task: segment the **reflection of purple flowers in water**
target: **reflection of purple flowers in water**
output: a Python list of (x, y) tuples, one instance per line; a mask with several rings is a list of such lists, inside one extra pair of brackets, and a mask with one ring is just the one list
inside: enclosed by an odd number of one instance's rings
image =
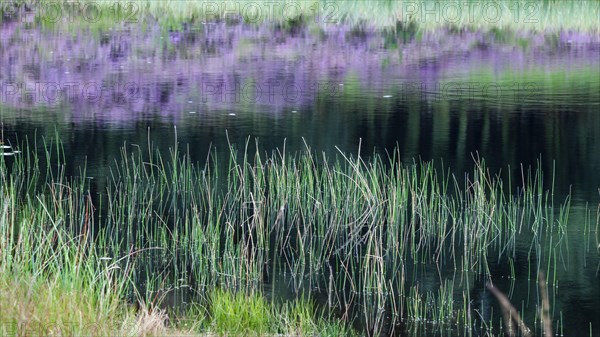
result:
[[(277, 31), (270, 26), (253, 27), (238, 25), (212, 24), (163, 34), (160, 27), (151, 25), (145, 30), (134, 28), (97, 36), (90, 33), (58, 34), (25, 28), (16, 23), (4, 23), (0, 29), (1, 59), (0, 79), (3, 105), (18, 108), (39, 106), (60, 107), (75, 122), (90, 120), (117, 123), (130, 122), (154, 116), (177, 119), (191, 112), (210, 114), (218, 112), (241, 111), (273, 113), (309, 106), (321, 98), (333, 98), (348, 94), (364, 97), (381, 97), (401, 87), (434, 94), (442, 81), (468, 79), (471, 74), (485, 70), (495, 75), (507, 71), (519, 72), (534, 67), (550, 71), (579, 66), (598, 66), (598, 36), (571, 32), (552, 34), (513, 33), (503, 36), (498, 34), (475, 32), (452, 33), (445, 31), (423, 34), (419, 40), (404, 41), (393, 34), (374, 32), (358, 35), (352, 34), (349, 28), (335, 27), (323, 32), (313, 32), (306, 29), (293, 34)], [(349, 90), (343, 83), (356, 83)]]

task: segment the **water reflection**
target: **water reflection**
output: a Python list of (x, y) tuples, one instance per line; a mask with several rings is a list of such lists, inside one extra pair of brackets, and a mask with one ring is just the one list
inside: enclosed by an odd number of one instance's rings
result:
[[(258, 139), (262, 151), (270, 152), (285, 145), (289, 152), (301, 151), (308, 144), (313, 150), (335, 156), (338, 150), (361, 154), (383, 153), (397, 147), (405, 161), (434, 159), (460, 176), (472, 170), (473, 156), (484, 157), (491, 171), (521, 177), (521, 170), (540, 161), (549, 187), (553, 181), (558, 202), (571, 191), (577, 207), (598, 202), (600, 155), (600, 42), (597, 35), (562, 33), (441, 32), (409, 34), (405, 32), (357, 32), (340, 26), (318, 32), (302, 29), (289, 32), (266, 26), (254, 27), (219, 24), (165, 31), (157, 26), (96, 34), (79, 32), (68, 35), (30, 29), (10, 21), (0, 27), (0, 81), (2, 98), (0, 112), (5, 145), (56, 135), (63, 140), (68, 175), (79, 175), (78, 164), (88, 163), (88, 176), (107, 176), (124, 143), (147, 149), (150, 143), (167, 149), (177, 140), (195, 160), (204, 161), (210, 149), (226, 150), (228, 141), (242, 146), (249, 137)], [(580, 259), (589, 259), (588, 265), (597, 263), (598, 257), (581, 252), (580, 225), (576, 225), (570, 235), (572, 251), (563, 255), (565, 267), (558, 276), (564, 289), (552, 307), (574, 315), (564, 317), (575, 327), (597, 319), (597, 302), (598, 294), (597, 277)], [(483, 290), (484, 280), (474, 280), (472, 295), (484, 316), (494, 303)], [(536, 295), (521, 281), (515, 292), (515, 301), (526, 301)], [(542, 257), (518, 255), (518, 279), (527, 280), (526, 261)], [(437, 273), (422, 273), (424, 287), (439, 289)], [(502, 262), (491, 273), (500, 277), (510, 274)], [(102, 178), (90, 181), (96, 191), (106, 190)], [(515, 285), (501, 278), (496, 282), (505, 290)], [(519, 254), (528, 252), (526, 245), (518, 248)], [(2, 153), (17, 153), (12, 147)]]
[(1, 116), (7, 136), (48, 133), (56, 128), (68, 147), (74, 163), (86, 155), (94, 173), (100, 175), (124, 141), (146, 145), (148, 127), (158, 139), (174, 139), (172, 126), (177, 124), (180, 143), (191, 143), (194, 159), (203, 160), (210, 144), (218, 147), (224, 143), (226, 128), (231, 138), (242, 143), (248, 135), (259, 137), (266, 151), (282, 145), (285, 138), (290, 151), (303, 148), (302, 138), (315, 149), (335, 153), (333, 145), (355, 153), (360, 139), (367, 154), (372, 149), (382, 152), (398, 144), (404, 158), (441, 159), (459, 173), (470, 170), (471, 155), (477, 151), (496, 170), (510, 166), (518, 173), (520, 164), (531, 165), (541, 158), (547, 173), (556, 168), (558, 191), (566, 195), (572, 186), (576, 200), (595, 200), (600, 179), (595, 173), (600, 167), (600, 120), (595, 112), (600, 105), (600, 43), (595, 35), (559, 33), (492, 33), (440, 31), (408, 38), (401, 32), (372, 32), (356, 35), (351, 29), (337, 27), (327, 31), (301, 30), (292, 34), (266, 26), (255, 27), (215, 24), (166, 32), (157, 26), (104, 33), (99, 36), (79, 32), (68, 35), (30, 29), (13, 22), (2, 24), (0, 42), (2, 105)]

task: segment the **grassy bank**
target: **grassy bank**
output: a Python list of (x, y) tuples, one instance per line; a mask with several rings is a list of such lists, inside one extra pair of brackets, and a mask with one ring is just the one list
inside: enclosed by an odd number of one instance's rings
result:
[(5, 18), (18, 11), (12, 7), (26, 7), (32, 9), (38, 22), (51, 25), (68, 21), (91, 27), (118, 28), (122, 24), (156, 20), (172, 28), (181, 29), (183, 24), (199, 25), (216, 21), (241, 22), (252, 24), (270, 23), (292, 30), (305, 25), (320, 26), (343, 24), (351, 27), (355, 30), (388, 28), (404, 30), (430, 30), (440, 28), (467, 29), (506, 29), (543, 31), (571, 30), (587, 32), (598, 32), (598, 16), (600, 3), (596, 0), (582, 1), (539, 0), (535, 1), (489, 0), (472, 1), (467, 6), (464, 1), (450, 2), (428, 0), (424, 1), (278, 1), (255, 1), (250, 4), (237, 1), (204, 1), (132, 0), (125, 2), (83, 0), (75, 8), (58, 1), (44, 0), (40, 1), (16, 0), (3, 9)]
[[(147, 152), (138, 145), (123, 147), (121, 158), (112, 166), (112, 176), (88, 178), (83, 166), (76, 177), (67, 177), (60, 143), (40, 145), (42, 156), (23, 145), (21, 155), (0, 159), (0, 254), (0, 305), (2, 317), (20, 327), (57, 322), (72, 322), (82, 333), (114, 331), (132, 334), (164, 334), (178, 328), (200, 333), (262, 334), (299, 332), (300, 336), (328, 332), (332, 335), (347, 335), (351, 321), (359, 321), (365, 332), (373, 336), (402, 326), (416, 334), (427, 324), (462, 335), (472, 334), (476, 325), (483, 326), (473, 314), (471, 291), (478, 280), (491, 280), (490, 260), (514, 260), (516, 239), (530, 242), (529, 277), (535, 280), (540, 272), (546, 273), (550, 287), (556, 287), (557, 242), (563, 242), (569, 215), (569, 201), (561, 207), (553, 204), (552, 191), (543, 186), (542, 171), (523, 170), (518, 190), (512, 190), (513, 181), (505, 182), (488, 172), (482, 160), (463, 183), (445, 172), (437, 171), (432, 163), (400, 164), (398, 152), (386, 158), (375, 156), (367, 161), (342, 153), (336, 158), (322, 157), (309, 150), (293, 155), (283, 152), (266, 155), (246, 148), (215, 152), (205, 164), (192, 163), (178, 144), (166, 156), (149, 143)], [(194, 290), (197, 304), (180, 314), (160, 312), (161, 294), (183, 286)], [(278, 304), (274, 290), (270, 293), (268, 285), (285, 285), (294, 294), (319, 295), (318, 311), (309, 300)], [(439, 276), (439, 284), (421, 281), (429, 272)], [(439, 275), (439, 267), (453, 272)], [(265, 300), (260, 293), (270, 296), (275, 302)], [(97, 179), (106, 182), (99, 191)], [(585, 235), (593, 237), (590, 224)], [(16, 287), (15, 296), (7, 290)], [(101, 321), (103, 326), (89, 328)]]

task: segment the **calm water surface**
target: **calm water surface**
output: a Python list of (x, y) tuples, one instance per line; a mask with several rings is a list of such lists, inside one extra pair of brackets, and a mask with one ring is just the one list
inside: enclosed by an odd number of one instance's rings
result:
[[(338, 150), (365, 155), (388, 152), (397, 146), (404, 161), (434, 160), (460, 176), (472, 171), (474, 155), (485, 159), (492, 172), (511, 173), (520, 178), (521, 168), (541, 164), (549, 187), (554, 174), (556, 203), (571, 193), (573, 200), (566, 248), (561, 250), (557, 275), (559, 288), (553, 292), (552, 308), (556, 318), (561, 312), (565, 332), (581, 331), (587, 337), (592, 322), (594, 336), (600, 336), (600, 294), (599, 257), (593, 238), (583, 236), (586, 208), (592, 212), (593, 226), (600, 197), (600, 46), (599, 36), (571, 33), (490, 33), (438, 31), (434, 33), (357, 31), (337, 26), (321, 30), (300, 29), (289, 33), (269, 27), (216, 24), (167, 31), (157, 26), (100, 33), (58, 33), (5, 22), (0, 29), (0, 114), (4, 142), (18, 147), (23, 140), (59, 135), (64, 145), (66, 158), (75, 176), (77, 165), (87, 163), (89, 176), (105, 177), (124, 143), (147, 147), (148, 140), (163, 149), (173, 145), (176, 136), (182, 148), (188, 146), (193, 160), (204, 161), (210, 148), (225, 152), (228, 140), (242, 147), (246, 140), (257, 138), (262, 151), (270, 152), (285, 145), (288, 152), (302, 151), (307, 143), (313, 150), (335, 155)], [(512, 301), (535, 310), (536, 282), (527, 280), (530, 256), (526, 237), (521, 245), (517, 242), (516, 281), (508, 281), (509, 270), (504, 260), (491, 268), (500, 289), (512, 289)], [(493, 309), (500, 312), (481, 279), (472, 286), (472, 296), (483, 318)], [(439, 284), (438, 273), (423, 273), (422, 283), (434, 290)], [(270, 286), (283, 296), (291, 291), (284, 281), (272, 280)], [(535, 314), (530, 310), (528, 320), (532, 322)]]

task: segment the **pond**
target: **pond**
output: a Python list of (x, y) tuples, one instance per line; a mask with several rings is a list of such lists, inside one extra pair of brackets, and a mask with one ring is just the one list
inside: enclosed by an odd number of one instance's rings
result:
[[(155, 23), (106, 31), (61, 33), (8, 21), (0, 26), (0, 113), (4, 157), (7, 162), (29, 147), (44, 155), (43, 139), (62, 142), (67, 176), (78, 176), (85, 164), (96, 206), (111, 185), (104, 180), (114, 175), (115, 164), (123, 155), (122, 149), (147, 153), (154, 145), (167, 156), (174, 144), (194, 162), (204, 163), (213, 154), (227, 162), (231, 145), (243, 149), (248, 142), (262, 154), (282, 153), (297, 154), (308, 148), (331, 159), (360, 155), (365, 161), (397, 151), (403, 164), (433, 161), (435, 167), (455, 175), (459, 185), (471, 180), (481, 157), (492, 175), (497, 175), (518, 191), (528, 170), (542, 169), (544, 189), (553, 192), (549, 221), (562, 221), (561, 204), (569, 202), (568, 225), (540, 238), (526, 231), (516, 236), (512, 253), (503, 252), (503, 245), (492, 245), (485, 257), (487, 272), (457, 273), (456, 255), (447, 252), (440, 263), (421, 262), (418, 254), (403, 261), (402, 277), (411, 280), (406, 286), (406, 296), (429, 301), (448, 292), (451, 299), (467, 304), (480, 334), (488, 323), (501, 327), (501, 308), (485, 286), (489, 279), (508, 294), (529, 325), (536, 321), (538, 297), (535, 269), (547, 270), (555, 331), (571, 336), (600, 334), (600, 260), (596, 212), (600, 201), (600, 40), (597, 34), (561, 32), (459, 31), (444, 28), (425, 33), (411, 30), (383, 31), (332, 25), (318, 29), (302, 27), (296, 29), (222, 22), (184, 26), (177, 30), (168, 30)], [(386, 302), (381, 317), (363, 313), (379, 309), (366, 307), (366, 296), (345, 302), (351, 291), (342, 288), (332, 306), (331, 292), (314, 285), (302, 285), (284, 272), (271, 274), (260, 287), (277, 298), (294, 298), (300, 291), (312, 294), (321, 306), (329, 306), (340, 315), (351, 313), (358, 331), (373, 331), (373, 320), (380, 323), (380, 334), (404, 334), (421, 315), (404, 307), (402, 323), (391, 323), (390, 304)], [(165, 302), (178, 308), (194, 296), (182, 291)], [(417, 333), (423, 336), (435, 332), (435, 326)], [(324, 272), (326, 280), (338, 272)], [(140, 286), (147, 277), (139, 274)], [(193, 288), (193, 280), (184, 281)]]

